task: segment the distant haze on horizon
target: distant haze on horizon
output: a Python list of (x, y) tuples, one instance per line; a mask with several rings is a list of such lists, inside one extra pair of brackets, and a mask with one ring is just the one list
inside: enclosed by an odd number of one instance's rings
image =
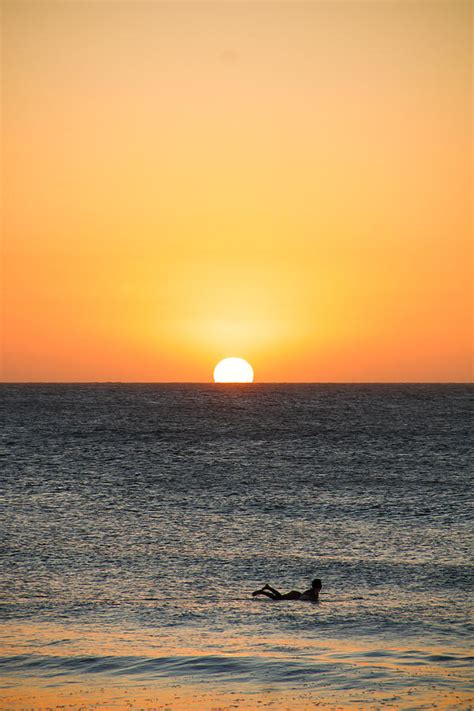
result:
[(472, 379), (472, 6), (470, 2), (90, 2), (8, 1), (2, 2), (2, 132), (3, 146), (2, 381), (136, 381), (211, 382), (214, 365), (225, 356), (240, 356), (251, 362), (258, 382), (466, 382)]

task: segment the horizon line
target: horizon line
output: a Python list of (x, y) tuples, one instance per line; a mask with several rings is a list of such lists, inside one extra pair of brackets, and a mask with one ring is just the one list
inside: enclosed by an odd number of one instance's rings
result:
[(256, 381), (249, 383), (241, 382), (217, 383), (213, 381), (175, 381), (103, 380), (94, 381), (90, 380), (64, 381), (60, 380), (30, 381), (0, 381), (0, 385), (135, 385), (211, 385), (215, 386), (242, 385), (248, 386), (257, 385), (473, 385), (474, 381), (395, 381), (290, 381)]

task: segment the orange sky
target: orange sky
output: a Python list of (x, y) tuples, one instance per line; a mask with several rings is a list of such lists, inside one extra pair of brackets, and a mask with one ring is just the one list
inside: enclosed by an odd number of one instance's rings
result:
[(3, 254), (3, 381), (210, 381), (215, 363), (224, 356), (242, 356), (252, 363), (257, 381), (465, 381), (471, 379), (472, 85), (472, 5), (463, 1), (296, 2), (86, 2), (8, 0), (2, 4)]

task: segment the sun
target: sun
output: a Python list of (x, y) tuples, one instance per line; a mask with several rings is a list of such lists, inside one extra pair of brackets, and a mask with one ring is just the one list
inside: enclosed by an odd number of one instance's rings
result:
[(214, 368), (214, 383), (252, 383), (254, 379), (254, 372), (252, 367), (245, 359), (238, 357), (229, 357), (220, 361)]

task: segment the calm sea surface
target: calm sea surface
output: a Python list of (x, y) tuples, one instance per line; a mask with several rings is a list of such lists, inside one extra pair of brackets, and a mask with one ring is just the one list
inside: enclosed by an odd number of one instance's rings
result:
[[(469, 403), (472, 388), (461, 385), (105, 385), (1, 385), (0, 390), (2, 423), (1, 438), (1, 669), (4, 691), (29, 683), (67, 685), (72, 679), (99, 684), (140, 683), (166, 685), (170, 680), (219, 687), (235, 685), (245, 694), (292, 689), (363, 705), (371, 698), (419, 709), (428, 691), (435, 700), (448, 692), (458, 694), (454, 708), (468, 708), (472, 629), (469, 624), (469, 592), (472, 588), (472, 549)], [(322, 578), (321, 604), (251, 599), (250, 592), (268, 582), (282, 590), (305, 589), (314, 577)]]

